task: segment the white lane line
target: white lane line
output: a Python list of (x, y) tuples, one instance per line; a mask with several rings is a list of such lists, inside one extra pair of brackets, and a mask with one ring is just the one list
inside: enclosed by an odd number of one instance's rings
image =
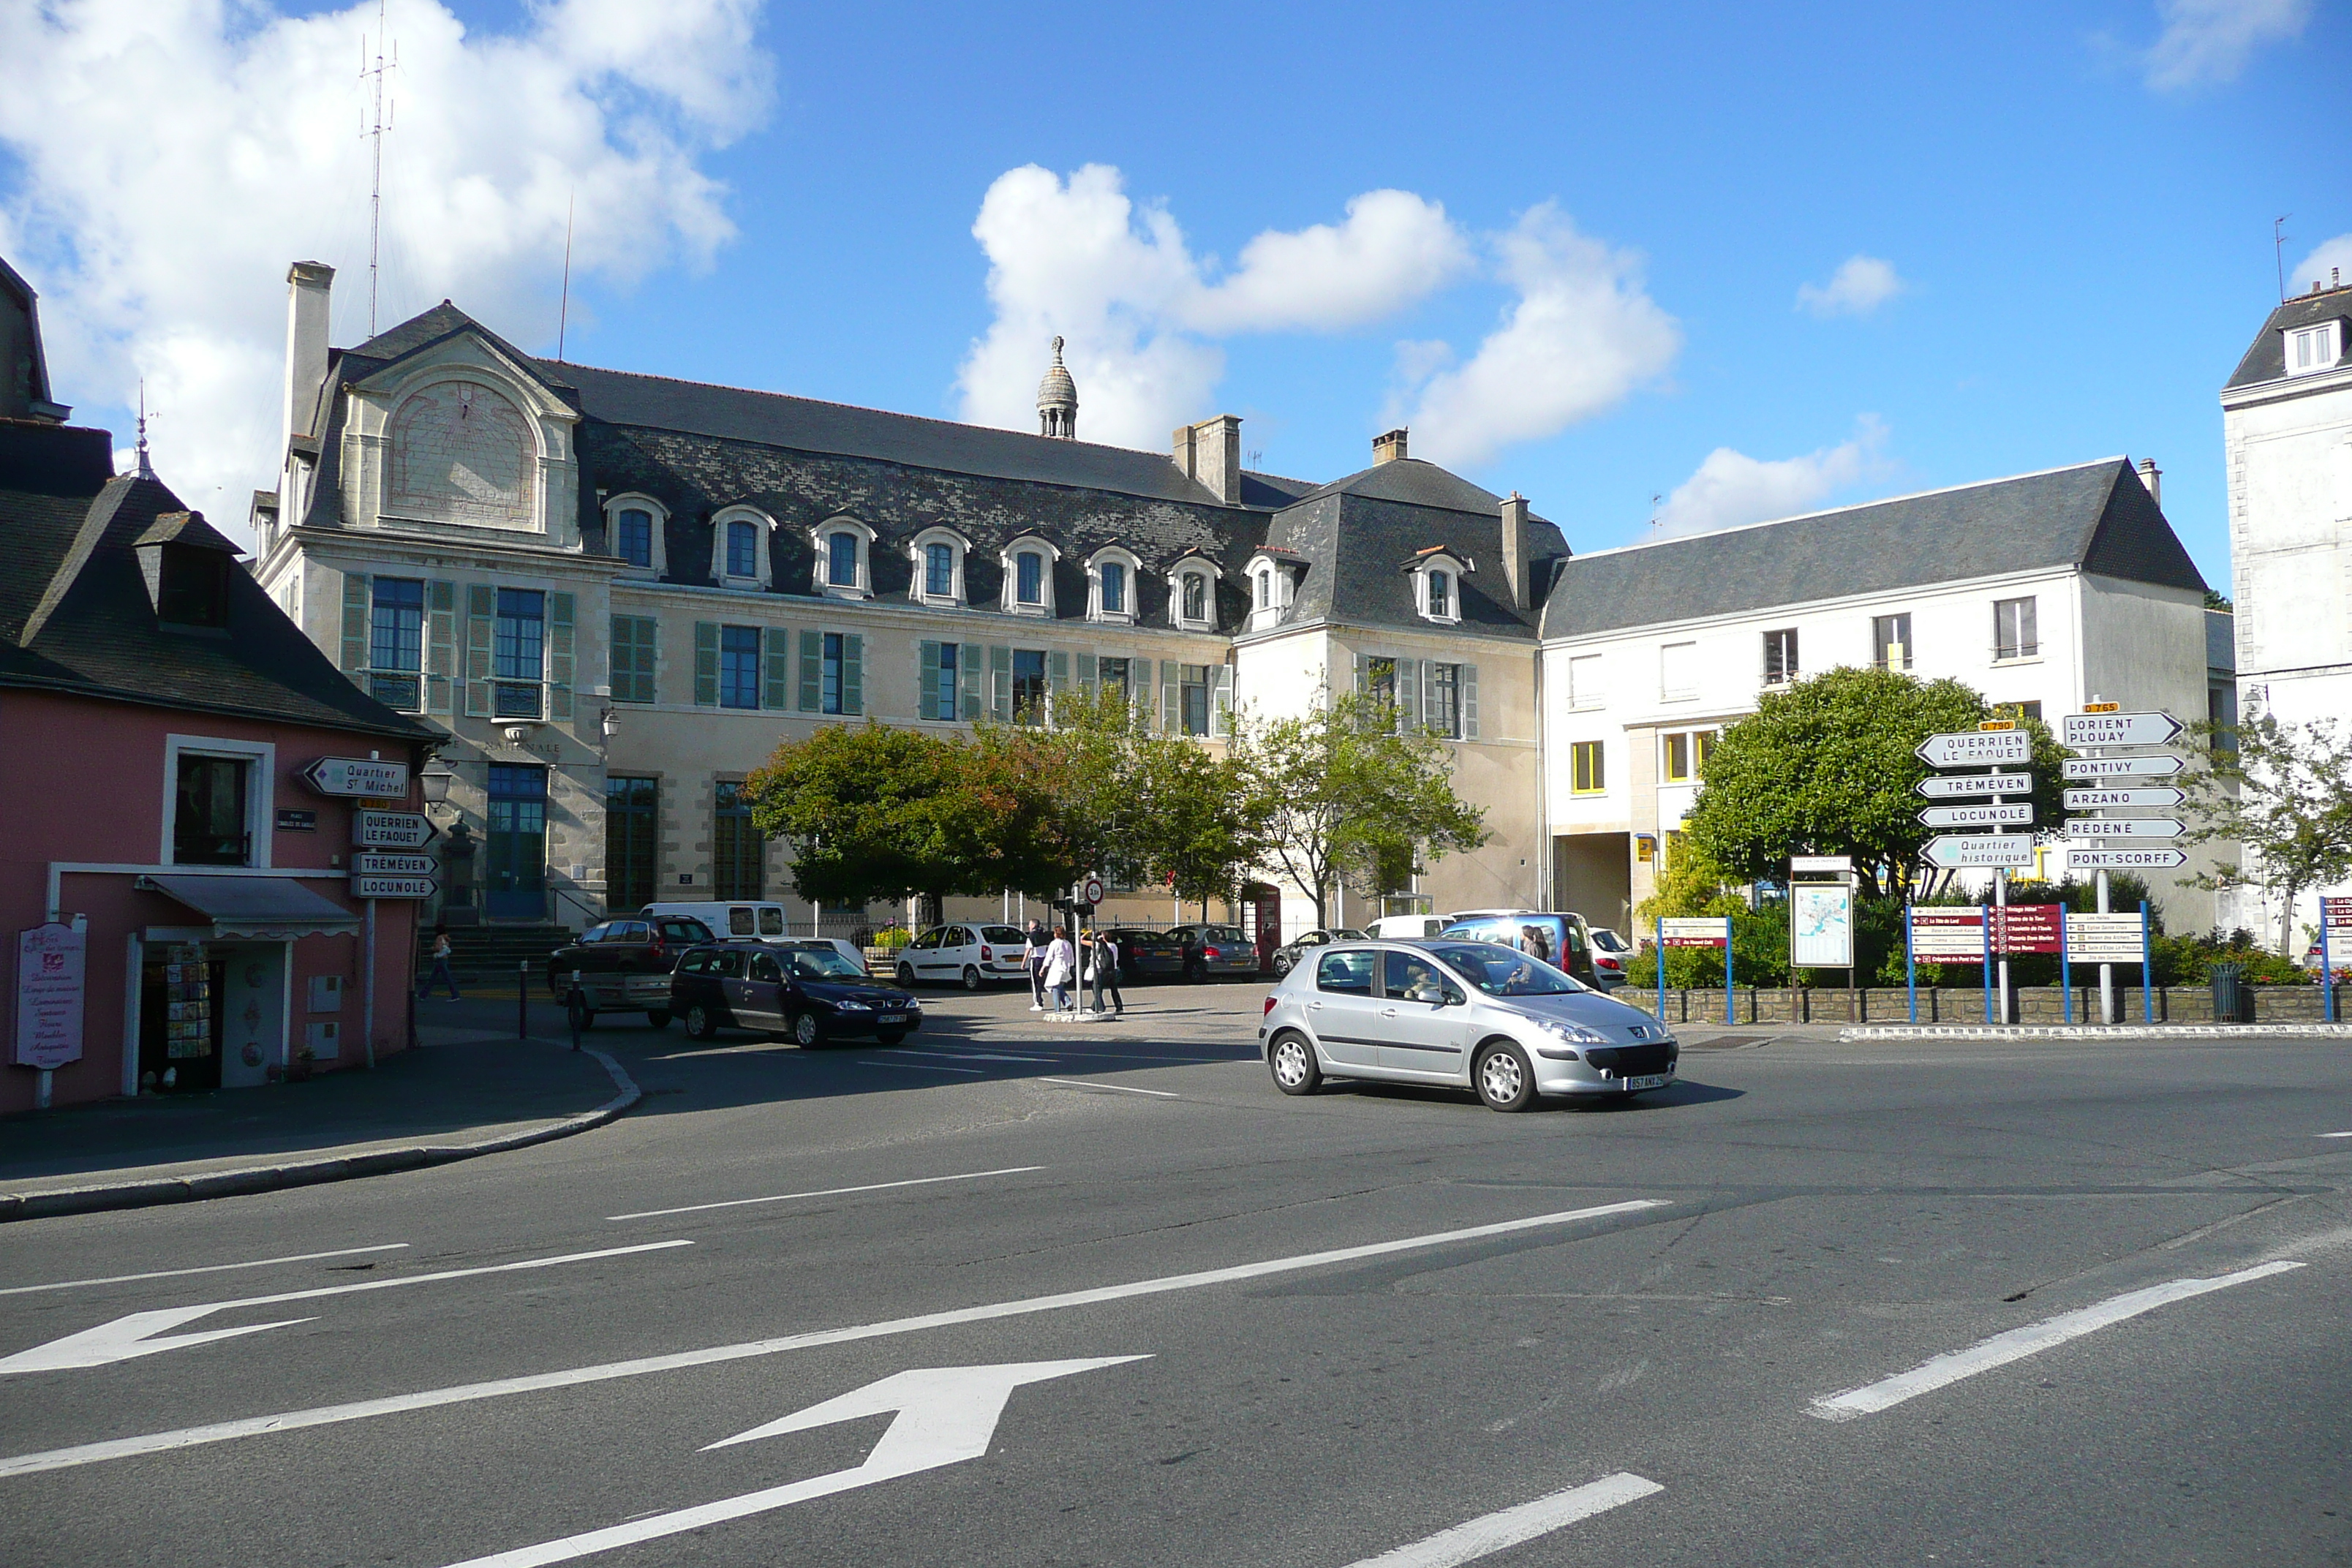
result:
[(1103, 1083), (1041, 1076), (1040, 1081), (1065, 1086), (1106, 1089), (1165, 1098), (1181, 1098), (1177, 1093)]
[(0, 1297), (252, 1268), (407, 1248), (411, 1244), (400, 1243), (346, 1248), (233, 1263), (70, 1280), (1, 1289)]
[(2318, 1137), (2332, 1139), (2352, 1138), (2352, 1131), (2346, 1131), (2317, 1134)]
[(791, 1200), (823, 1197), (1028, 1173), (1045, 1169), (1041, 1165), (1033, 1165), (821, 1190), (724, 1201), (605, 1216), (611, 1222), (671, 1215)]
[(2186, 1278), (2120, 1295), (2101, 1302), (1994, 1336), (1967, 1349), (1933, 1359), (1906, 1373), (1858, 1388), (1814, 1399), (1807, 1413), (1828, 1421), (1844, 1421), (1884, 1411), (1912, 1398), (2177, 1301), (2302, 1268), (2302, 1262), (2281, 1259), (2218, 1277)]
[(0, 1458), (0, 1479), (253, 1436), (398, 1415), (418, 1410), (737, 1361), (789, 1352), (1202, 1288), (1671, 1206), (1669, 1200), (1637, 1199), (1234, 1266), (702, 1349), (216, 1423)]
[(1349, 1568), (1450, 1568), (1524, 1542), (1594, 1515), (1663, 1491), (1661, 1485), (1629, 1472), (1622, 1472), (1471, 1521), (1419, 1542), (1358, 1562)]
[(888, 1047), (891, 1054), (935, 1057), (953, 1060), (975, 1060), (1050, 1064), (1056, 1058), (973, 1051), (929, 1050), (908, 1047)]
[(928, 1063), (861, 1060), (858, 1065), (873, 1068), (942, 1072), (984, 1076), (984, 1069), (950, 1067)]

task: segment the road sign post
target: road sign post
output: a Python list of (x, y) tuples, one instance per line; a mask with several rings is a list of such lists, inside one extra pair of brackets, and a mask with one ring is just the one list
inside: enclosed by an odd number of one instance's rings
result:
[(2152, 937), (2150, 931), (2149, 907), (2147, 900), (2141, 900), (2139, 905), (2142, 936), (2143, 1010), (2143, 1023), (2153, 1023), (2152, 980)]
[(1914, 909), (1906, 900), (1905, 931), (1906, 967), (1906, 987), (1908, 994), (1909, 1020), (1915, 1026), (1918, 1021), (1917, 1007), (1916, 963), (1913, 925)]
[(2071, 1026), (2074, 1021), (2074, 1005), (2071, 977), (2071, 957), (2066, 941), (2067, 907), (2062, 903), (2059, 916), (2062, 994), (2062, 1007), (2063, 1022)]

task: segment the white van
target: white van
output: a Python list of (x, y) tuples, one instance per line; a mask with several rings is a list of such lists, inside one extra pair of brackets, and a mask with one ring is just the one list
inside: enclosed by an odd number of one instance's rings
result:
[(719, 938), (783, 938), (792, 934), (790, 918), (782, 903), (752, 900), (693, 902), (660, 902), (646, 905), (641, 912), (646, 916), (682, 916), (701, 921)]
[(1454, 917), (1449, 915), (1415, 915), (1384, 916), (1371, 923), (1369, 933), (1373, 937), (1387, 940), (1419, 940), (1436, 937)]

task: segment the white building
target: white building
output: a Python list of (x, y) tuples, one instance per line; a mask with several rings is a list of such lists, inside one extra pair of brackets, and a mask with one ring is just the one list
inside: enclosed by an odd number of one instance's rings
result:
[[(1837, 666), (1891, 665), (1924, 679), (1955, 678), (2014, 712), (2052, 721), (2095, 698), (2200, 719), (2210, 709), (2205, 584), (2160, 511), (2154, 465), (2115, 458), (1734, 529), (1573, 556), (1551, 585), (1541, 623), (1548, 804), (1557, 902), (1622, 928), (1672, 855), (1716, 734), (1756, 708), (1762, 693)], [(2155, 880), (2174, 929), (2203, 929), (2212, 918), (2211, 896)], [(2036, 870), (2054, 879), (2067, 870), (2064, 845), (2053, 842)]]
[[(2296, 725), (2323, 718), (2352, 724), (2352, 288), (2336, 280), (2283, 304), (2271, 314), (2221, 392), (2236, 620), (2236, 659), (2240, 708)], [(2245, 919), (2275, 940), (2284, 910), (2249, 898)], [(2307, 891), (2297, 912), (2295, 937), (2317, 920), (2316, 900), (2323, 892), (2346, 895), (2352, 886)]]

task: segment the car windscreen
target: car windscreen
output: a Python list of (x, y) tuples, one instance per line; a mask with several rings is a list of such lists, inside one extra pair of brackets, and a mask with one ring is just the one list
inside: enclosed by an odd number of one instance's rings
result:
[(790, 955), (795, 978), (814, 980), (866, 979), (866, 974), (862, 966), (854, 963), (835, 949), (798, 949)]
[(1463, 942), (1433, 947), (1431, 951), (1486, 994), (1504, 996), (1547, 995), (1583, 992), (1589, 988), (1550, 965), (1500, 945)]
[(662, 936), (667, 941), (675, 942), (707, 943), (716, 940), (714, 934), (699, 921), (685, 918), (667, 918), (658, 922)]

